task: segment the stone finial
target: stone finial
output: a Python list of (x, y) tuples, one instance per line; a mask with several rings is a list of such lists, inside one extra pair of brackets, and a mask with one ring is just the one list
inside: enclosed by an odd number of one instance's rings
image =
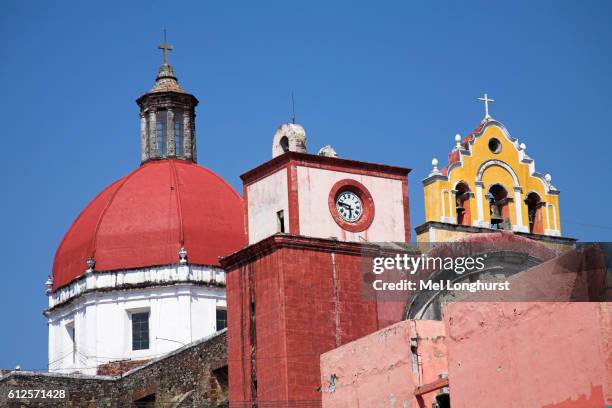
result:
[(558, 193), (559, 191), (552, 183), (552, 177), (549, 173), (545, 174), (544, 179), (548, 185), (548, 188), (549, 192), (554, 192)]
[(439, 162), (437, 158), (433, 158), (431, 162), (432, 166), (432, 170), (430, 174), (430, 176), (432, 175), (436, 175), (441, 174), (437, 166), (438, 166)]
[(47, 294), (51, 292), (52, 290), (53, 282), (53, 278), (49, 275), (45, 283), (46, 291)]
[(94, 270), (95, 264), (95, 260), (92, 256), (88, 257), (86, 262), (87, 268), (86, 273), (92, 273)]
[(524, 151), (526, 150), (526, 145), (525, 143), (521, 143), (519, 146), (520, 149)]
[(338, 155), (334, 148), (330, 145), (326, 145), (319, 150), (318, 155), (328, 157), (338, 157)]
[(187, 264), (187, 250), (183, 247), (182, 245), (178, 253), (179, 257), (179, 264), (183, 265), (186, 264)]
[(460, 134), (457, 133), (454, 138), (454, 139), (456, 143), (455, 149), (458, 150), (460, 150), (462, 148), (461, 143), (462, 138)]
[(307, 137), (304, 128), (297, 124), (291, 123), (287, 123), (281, 125), (276, 131), (273, 139), (272, 154), (273, 158), (283, 154), (286, 152), (291, 151), (305, 153), (307, 152), (306, 147)]

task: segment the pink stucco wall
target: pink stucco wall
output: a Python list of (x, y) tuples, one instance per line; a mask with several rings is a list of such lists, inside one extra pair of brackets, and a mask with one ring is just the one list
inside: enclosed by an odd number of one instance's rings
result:
[[(302, 235), (325, 238), (332, 237), (347, 241), (359, 241), (363, 239), (374, 242), (383, 241), (393, 241), (402, 242), (406, 240), (405, 232), (404, 205), (405, 199), (401, 180), (357, 174), (337, 170), (333, 171), (298, 165), (297, 169), (300, 216), (300, 231)], [(354, 233), (347, 231), (334, 222), (328, 207), (328, 196), (334, 184), (343, 179), (355, 180), (363, 184), (369, 191), (374, 201), (376, 215), (372, 223), (365, 231)]]
[[(442, 321), (403, 321), (376, 332), (321, 355), (321, 367), (322, 399), (324, 408), (369, 407), (378, 407), (400, 408), (424, 406), (429, 408), (436, 393), (427, 394), (421, 406), (414, 396), (415, 386), (437, 380), (438, 374), (447, 372), (446, 357)], [(410, 343), (411, 337), (417, 337), (418, 364), (414, 364)], [(329, 386), (332, 375), (336, 376), (335, 386)]]
[(283, 168), (274, 173), (246, 187), (245, 188), (248, 199), (247, 204), (249, 243), (250, 245), (278, 232), (277, 217), (277, 212), (283, 209), (285, 219), (287, 223), (286, 227), (288, 232), (288, 221), (291, 216), (288, 201), (287, 169)]
[(551, 303), (450, 303), (445, 310), (446, 342), (448, 353), (451, 403), (453, 408), (493, 407), (500, 408), (508, 407), (587, 408), (612, 406), (612, 303)]

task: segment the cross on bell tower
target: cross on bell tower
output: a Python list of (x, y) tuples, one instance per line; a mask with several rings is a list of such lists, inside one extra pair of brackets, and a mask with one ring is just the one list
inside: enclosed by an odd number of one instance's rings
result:
[(491, 116), (489, 114), (489, 102), (495, 102), (495, 100), (493, 99), (488, 98), (487, 92), (486, 94), (485, 92), (484, 97), (479, 97), (478, 100), (483, 101), (484, 101), (485, 107), (485, 120), (490, 119), (491, 119)]

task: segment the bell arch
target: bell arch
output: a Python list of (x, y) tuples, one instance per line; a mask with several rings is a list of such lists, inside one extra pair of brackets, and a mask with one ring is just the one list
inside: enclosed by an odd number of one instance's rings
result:
[(542, 201), (542, 200), (539, 194), (531, 190), (527, 195), (524, 201), (527, 206), (528, 212), (528, 216), (529, 232), (535, 234), (544, 234), (545, 230), (542, 209), (546, 207), (546, 203)]
[(469, 186), (465, 181), (461, 180), (456, 183), (454, 188), (455, 198), (455, 210), (457, 222), (458, 225), (471, 225), (471, 213), (470, 200), (472, 193)]
[(495, 183), (489, 187), (486, 195), (489, 203), (490, 219), (491, 228), (494, 226), (499, 229), (511, 229), (512, 224), (510, 218), (509, 204), (511, 201), (508, 191), (501, 183)]
[(522, 190), (519, 179), (513, 168), (503, 161), (493, 159), (483, 162), (480, 166), (476, 175), (477, 197), (478, 219), (475, 224), (480, 225), (485, 225), (484, 217), (483, 192), (483, 175), (488, 168), (495, 166), (502, 168), (511, 176), (513, 185), (514, 196), (512, 199), (509, 192), (509, 200), (514, 201), (514, 223), (507, 228), (517, 231), (528, 232), (528, 228), (523, 225), (522, 216), (521, 196)]

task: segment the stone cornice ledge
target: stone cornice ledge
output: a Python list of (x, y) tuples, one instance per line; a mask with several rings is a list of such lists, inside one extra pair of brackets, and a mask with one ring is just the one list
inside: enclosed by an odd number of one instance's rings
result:
[[(417, 234), (423, 233), (431, 228), (437, 228), (445, 230), (459, 231), (473, 233), (501, 232), (502, 230), (484, 227), (469, 226), (433, 221), (428, 221), (414, 228)], [(539, 241), (556, 242), (570, 244), (576, 243), (577, 239), (569, 237), (538, 234), (534, 234), (526, 232), (516, 231), (506, 231), (512, 233)]]
[(182, 284), (189, 284), (219, 286), (224, 287), (226, 283), (224, 270), (218, 267), (189, 264), (185, 265), (171, 265), (138, 269), (115, 271), (87, 273), (77, 280), (48, 294), (49, 298), (49, 308), (45, 311), (45, 315), (50, 311), (62, 306), (83, 295), (95, 291), (106, 292), (110, 291)]
[(220, 258), (220, 262), (223, 268), (228, 272), (255, 259), (260, 258), (281, 248), (306, 249), (310, 250), (334, 253), (340, 253), (358, 256), (375, 256), (390, 253), (394, 253), (399, 249), (395, 248), (383, 248), (380, 243), (362, 242), (351, 242), (332, 239), (317, 238), (281, 233), (277, 233), (228, 256)]

